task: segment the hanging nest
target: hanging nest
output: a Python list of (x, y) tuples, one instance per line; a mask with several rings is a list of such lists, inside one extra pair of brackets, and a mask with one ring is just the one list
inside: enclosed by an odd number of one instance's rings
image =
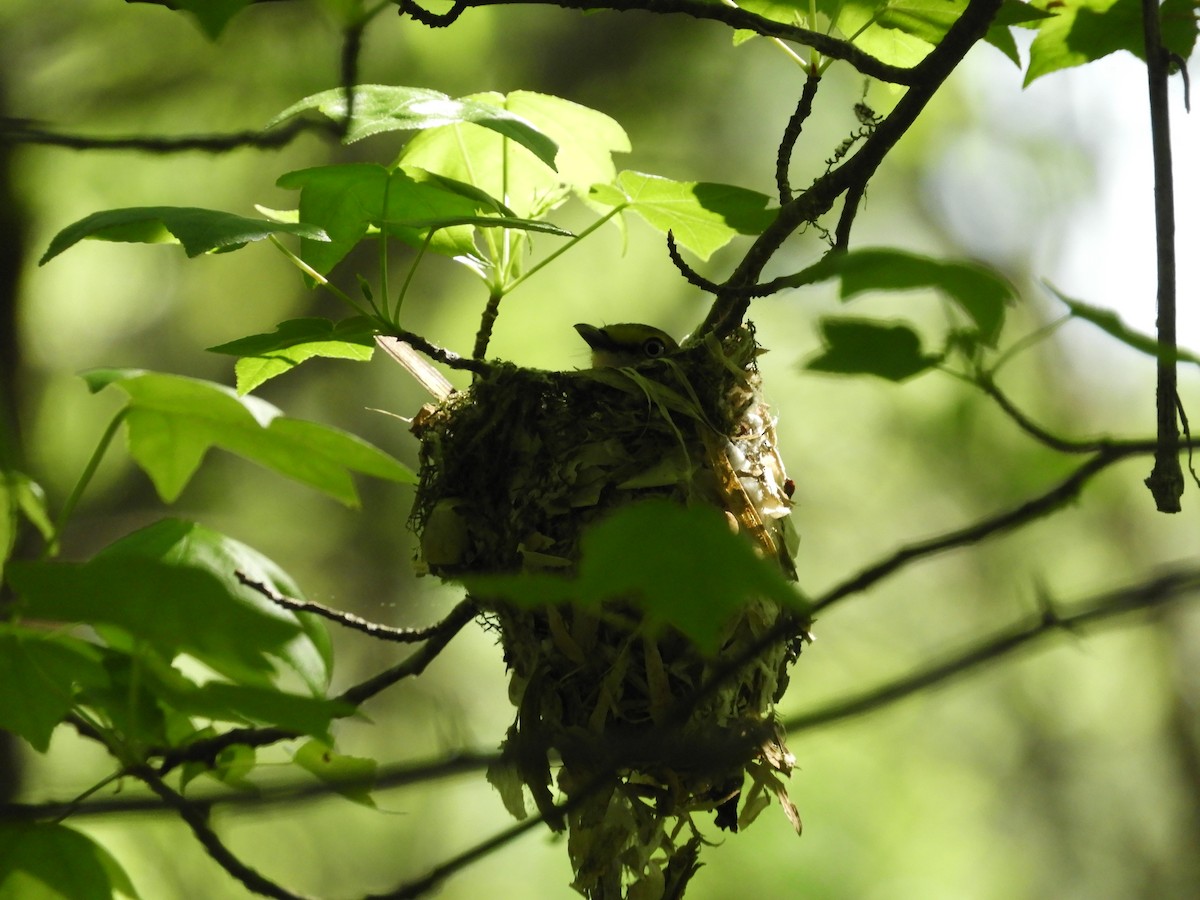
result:
[[(486, 622), (496, 629), (511, 676), (508, 693), (518, 713), (489, 777), (515, 816), (526, 817), (525, 789), (553, 828), (566, 828), (577, 890), (589, 898), (678, 898), (697, 867), (701, 838), (692, 814), (712, 810), (719, 827), (737, 831), (776, 797), (799, 832), (799, 819), (779, 776), (789, 774), (794, 762), (771, 715), (782, 693), (807, 623), (796, 619), (792, 643), (777, 643), (715, 691), (685, 708), (686, 699), (728, 659), (735, 658), (784, 617), (796, 615), (764, 599), (749, 601), (724, 628), (718, 658), (704, 657), (682, 634), (670, 629), (647, 630), (636, 607), (616, 596), (599, 612), (566, 605), (531, 609), (477, 596)], [(788, 518), (792, 492), (777, 451), (772, 415), (760, 398), (753, 329), (744, 327), (722, 342), (713, 339), (637, 368), (550, 372), (499, 365), (464, 393), (423, 409), (412, 427), (421, 443), (421, 473), (411, 523), (421, 542), (417, 569), (451, 579), (480, 574), (577, 571), (581, 534), (620, 507), (651, 498), (716, 507), (791, 579), (795, 580)], [(565, 821), (552, 802), (551, 762), (558, 762), (557, 786), (567, 799)]]

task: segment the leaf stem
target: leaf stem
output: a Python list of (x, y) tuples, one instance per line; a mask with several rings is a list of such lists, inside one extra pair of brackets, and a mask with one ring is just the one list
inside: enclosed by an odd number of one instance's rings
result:
[(314, 269), (288, 248), (274, 235), (269, 235), (268, 240), (298, 268), (312, 279), (343, 301), (361, 315), (371, 319), (378, 318), (347, 294)]
[(126, 418), (129, 407), (124, 407), (116, 413), (103, 433), (89, 460), (63, 506), (55, 522), (53, 532), (42, 555), (43, 559), (58, 555), (61, 536), (68, 522), (83, 494), (92, 479), (118, 428)]
[(414, 277), (417, 269), (423, 259), (432, 239), (433, 235), (437, 229), (431, 227), (427, 233), (425, 239), (419, 249), (415, 258), (406, 275), (397, 297), (394, 310), (388, 311), (385, 294), (385, 314), (390, 324), (399, 324), (399, 316), (403, 301)]
[(630, 204), (626, 203), (617, 206), (566, 242), (505, 286), (506, 293), (511, 293), (516, 287), (579, 243), (629, 206)]

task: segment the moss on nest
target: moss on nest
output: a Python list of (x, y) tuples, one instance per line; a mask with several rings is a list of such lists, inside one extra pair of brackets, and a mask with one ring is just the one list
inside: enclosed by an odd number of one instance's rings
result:
[[(635, 369), (545, 372), (504, 365), (438, 407), (426, 407), (413, 425), (421, 444), (421, 479), (410, 523), (422, 540), (418, 569), (449, 578), (490, 573), (557, 570), (572, 575), (578, 562), (580, 537), (589, 525), (624, 505), (650, 498), (716, 506), (789, 576), (795, 578), (786, 538), (790, 490), (774, 441), (773, 419), (760, 398), (753, 331), (743, 328), (721, 343), (714, 339)], [(557, 785), (569, 798), (579, 797), (566, 818), (577, 889), (591, 898), (617, 897), (637, 886), (638, 896), (663, 896), (671, 879), (686, 884), (700, 839), (690, 815), (697, 810), (716, 809), (718, 825), (734, 830), (751, 819), (774, 794), (799, 826), (777, 773), (790, 772), (791, 760), (771, 719), (771, 708), (782, 692), (796, 647), (779, 645), (680, 717), (677, 708), (717, 667), (675, 631), (647, 634), (634, 607), (615, 597), (599, 616), (568, 605), (531, 610), (476, 596), (497, 628), (511, 674), (510, 697), (519, 712), (505, 742), (503, 762), (489, 773), (513, 814), (524, 816), (524, 787), (555, 826), (550, 759), (561, 759)], [(732, 658), (777, 623), (784, 612), (766, 601), (750, 602), (726, 628), (721, 655)], [(746, 773), (754, 780), (739, 814), (738, 803)]]

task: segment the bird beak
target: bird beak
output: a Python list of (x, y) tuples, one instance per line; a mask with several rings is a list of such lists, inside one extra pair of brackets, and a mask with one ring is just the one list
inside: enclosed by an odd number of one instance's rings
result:
[(593, 350), (611, 349), (611, 341), (602, 329), (583, 323), (573, 325), (577, 332), (588, 345)]

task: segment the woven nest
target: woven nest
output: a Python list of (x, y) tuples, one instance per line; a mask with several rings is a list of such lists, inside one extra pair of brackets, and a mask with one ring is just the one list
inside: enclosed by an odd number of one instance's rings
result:
[[(577, 890), (591, 898), (680, 896), (697, 863), (701, 838), (692, 814), (715, 810), (717, 826), (732, 830), (749, 823), (775, 795), (799, 831), (799, 820), (780, 779), (794, 763), (771, 716), (801, 642), (774, 646), (698, 703), (680, 706), (726, 659), (735, 658), (788, 613), (767, 600), (752, 600), (724, 627), (719, 658), (705, 658), (684, 636), (670, 629), (647, 631), (635, 606), (616, 596), (599, 613), (568, 605), (530, 610), (485, 597), (475, 597), (499, 635), (511, 677), (508, 693), (518, 713), (504, 743), (502, 761), (488, 773), (512, 814), (524, 818), (526, 789), (553, 827), (566, 827)], [(623, 506), (651, 498), (715, 506), (791, 579), (795, 578), (788, 533), (791, 490), (776, 449), (773, 419), (760, 397), (753, 331), (743, 328), (722, 343), (714, 340), (637, 368), (548, 373), (503, 365), (439, 406), (427, 406), (412, 426), (421, 443), (421, 476), (411, 522), (422, 543), (417, 569), (451, 579), (480, 574), (576, 570), (581, 536), (589, 526)], [(551, 800), (553, 762), (559, 788), (568, 800), (565, 823)], [(805, 622), (795, 621), (795, 635), (804, 635)]]

